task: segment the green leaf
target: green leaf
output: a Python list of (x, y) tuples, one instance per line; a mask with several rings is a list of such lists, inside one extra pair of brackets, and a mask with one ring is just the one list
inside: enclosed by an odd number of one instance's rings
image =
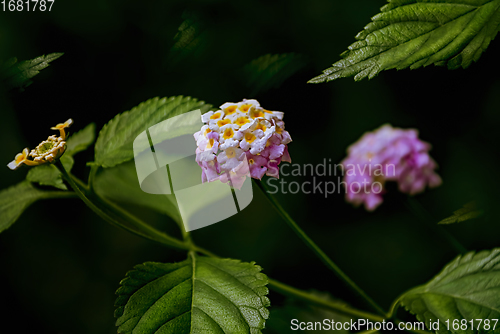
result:
[(43, 69), (49, 66), (49, 63), (63, 55), (63, 53), (54, 53), (38, 57), (31, 60), (28, 60), (17, 63), (17, 59), (15, 58), (10, 59), (4, 66), (2, 76), (6, 81), (9, 86), (14, 87), (25, 87), (29, 86), (32, 82), (30, 79), (39, 73)]
[(0, 232), (1, 232), (9, 228), (20, 216), (27, 207), (36, 201), (42, 199), (64, 197), (68, 197), (70, 196), (58, 191), (44, 191), (37, 189), (29, 182), (25, 180), (18, 184), (9, 188), (0, 191)]
[[(172, 117), (177, 116), (190, 111), (200, 109), (202, 114), (209, 110), (212, 106), (191, 97), (176, 96), (168, 98), (154, 98), (142, 103), (131, 110), (115, 116), (110, 122), (103, 127), (99, 134), (95, 147), (95, 163), (100, 166), (105, 167), (112, 167), (134, 158), (133, 146), (133, 142), (138, 135), (153, 125)], [(188, 133), (192, 134), (197, 131), (193, 131), (192, 127), (179, 127), (165, 132), (162, 140), (173, 138)]]
[[(412, 289), (400, 297), (399, 301), (407, 310), (416, 315), (418, 320), (424, 322), (429, 328), (429, 322), (440, 321), (440, 328), (436, 333), (455, 333), (460, 334), (483, 333), (500, 333), (499, 324), (494, 331), (492, 319), (500, 319), (500, 247), (490, 251), (482, 251), (476, 254), (472, 252), (459, 256), (444, 268), (442, 272), (425, 285)], [(489, 319), (492, 326), (491, 330), (481, 327), (485, 332), (476, 330), (480, 321), (474, 321), (474, 330), (467, 330), (460, 329), (456, 330), (447, 330), (445, 321), (449, 320), (450, 324), (455, 320), (460, 321), (464, 319), (468, 321), (478, 319)]]
[(190, 252), (189, 258), (181, 263), (167, 264), (149, 262), (135, 267), (121, 282), (121, 287), (117, 290), (116, 311), (118, 333), (124, 334), (131, 333), (151, 334), (158, 333), (186, 334), (191, 333), (250, 333), (254, 334), (261, 333), (269, 313), (267, 309), (269, 305), (267, 282), (267, 276), (261, 273), (261, 266), (230, 259), (217, 259), (197, 256)]
[(174, 195), (168, 195), (148, 194), (141, 189), (139, 184), (134, 161), (130, 161), (111, 168), (102, 169), (97, 175), (94, 182), (94, 189), (98, 195), (115, 201), (148, 207), (169, 216), (177, 222), (182, 224), (182, 220), (179, 213), (176, 200)]
[(467, 203), (464, 207), (456, 211), (454, 211), (453, 215), (440, 221), (438, 224), (450, 224), (457, 223), (465, 221), (476, 218), (482, 215), (483, 211), (477, 209), (477, 203), (475, 201)]
[[(297, 319), (297, 321), (305, 323), (306, 327), (314, 328), (316, 322), (323, 322), (326, 318), (331, 326), (331, 321), (344, 323), (349, 322), (351, 318), (323, 308), (311, 305), (301, 301), (290, 298), (286, 300), (284, 307), (272, 307), (269, 319), (266, 324), (266, 329), (265, 333), (274, 334), (293, 333), (298, 331), (291, 329), (296, 327), (292, 324), (292, 319)], [(317, 297), (328, 301), (337, 303), (341, 306), (347, 306), (347, 304), (333, 298), (327, 293), (322, 293), (315, 290), (310, 292)], [(332, 333), (332, 328), (324, 327), (321, 329), (306, 331), (313, 333)], [(334, 332), (341, 334), (349, 334), (348, 330), (341, 329)]]
[(79, 152), (86, 150), (95, 140), (95, 123), (89, 123), (85, 128), (74, 134), (69, 137), (67, 141), (67, 146), (66, 150), (65, 155), (70, 155), (72, 156)]
[[(63, 182), (62, 175), (60, 171), (54, 165), (50, 164), (46, 164), (30, 168), (27, 174), (26, 179), (31, 182), (46, 186), (52, 186), (63, 190), (67, 190), (67, 186)], [(60, 159), (66, 170), (69, 171), (72, 169), (74, 162), (73, 158), (65, 153)]]
[(337, 62), (330, 68), (325, 70), (323, 74), (310, 80), (310, 84), (334, 80), (339, 78), (354, 76), (356, 81), (361, 80), (367, 77), (371, 79), (383, 70), (395, 68), (399, 70), (409, 67), (413, 69), (433, 64), (438, 65), (446, 65), (452, 70), (460, 67), (467, 68), (473, 61), (477, 61), (498, 32), (500, 23), (500, 0), (394, 0), (380, 9), (383, 12), (373, 17), (371, 22), (355, 37), (358, 41), (353, 44), (341, 55), (344, 59)]
[(256, 59), (252, 61), (244, 67), (244, 74), (242, 77), (246, 79), (247, 86), (253, 88), (253, 92), (249, 95), (255, 95), (259, 92), (278, 87), (286, 80), (305, 65), (305, 59), (300, 55), (292, 53), (291, 53), (273, 55), (269, 54)]

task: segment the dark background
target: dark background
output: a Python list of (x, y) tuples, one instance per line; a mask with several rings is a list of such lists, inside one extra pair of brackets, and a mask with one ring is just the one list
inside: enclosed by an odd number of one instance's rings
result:
[[(397, 296), (412, 287), (426, 282), (457, 254), (430, 226), (474, 199), (487, 211), (484, 217), (444, 228), (472, 251), (498, 247), (498, 142), (500, 87), (498, 59), (500, 44), (494, 41), (476, 65), (454, 71), (432, 66), (419, 70), (386, 71), (370, 81), (354, 82), (352, 78), (316, 85), (305, 83), (335, 61), (383, 4), (383, 0), (332, 1), (328, 0), (248, 1), (55, 1), (51, 12), (37, 13), (0, 12), (0, 61), (13, 57), (23, 60), (54, 52), (65, 54), (40, 73), (24, 91), (15, 89), (0, 93), (0, 153), (5, 165), (24, 147), (33, 147), (46, 137), (50, 127), (71, 117), (75, 131), (94, 121), (99, 129), (114, 116), (154, 96), (188, 95), (218, 106), (228, 101), (237, 102), (244, 98), (256, 98), (267, 109), (284, 111), (287, 129), (294, 140), (288, 147), (294, 164), (319, 163), (326, 159), (338, 164), (345, 156), (347, 146), (366, 133), (386, 123), (405, 128), (418, 128), (422, 139), (432, 144), (431, 156), (437, 161), (444, 185), (414, 197), (426, 212), (424, 221), (406, 207), (407, 196), (391, 188), (383, 203), (373, 214), (352, 206), (339, 194), (326, 198), (321, 194), (276, 194), (279, 201), (296, 221), (353, 280), (386, 309)], [(113, 304), (118, 283), (134, 265), (147, 261), (181, 261), (185, 255), (111, 227), (76, 199), (37, 202), (24, 213), (16, 224), (0, 235), (0, 333), (114, 333)], [(370, 309), (322, 264), (275, 213), (258, 189), (254, 189), (254, 202), (240, 214), (192, 234), (197, 243), (222, 256), (257, 262), (269, 276), (300, 288), (326, 291), (360, 309)], [(247, 87), (243, 66), (259, 56), (290, 52), (301, 54), (307, 64), (277, 88), (250, 96), (253, 87)], [(199, 34), (197, 44), (184, 49), (174, 48), (176, 33), (186, 17), (194, 17)], [(0, 168), (1, 189), (15, 184), (25, 178), (27, 167), (14, 171)], [(74, 173), (85, 179), (89, 171), (84, 162), (93, 160), (93, 150), (76, 155)], [(173, 224), (168, 218), (136, 206), (130, 210), (147, 220)], [(273, 308), (284, 304), (284, 297), (272, 291), (269, 295)], [(288, 176), (284, 180), (303, 182), (309, 178)]]

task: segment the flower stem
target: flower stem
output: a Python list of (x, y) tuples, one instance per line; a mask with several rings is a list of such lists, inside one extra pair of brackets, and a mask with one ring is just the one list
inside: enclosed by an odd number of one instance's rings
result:
[[(55, 164), (61, 172), (63, 176), (83, 202), (103, 219), (114, 226), (119, 227), (139, 236), (161, 243), (165, 245), (180, 249), (189, 250), (192, 246), (177, 239), (164, 234), (131, 215), (114, 204), (101, 198), (96, 199), (92, 194), (88, 193), (84, 187), (82, 192), (82, 190), (75, 180), (76, 178), (70, 175), (59, 160)], [(132, 227), (128, 226), (121, 221), (124, 220), (129, 223)], [(80, 180), (78, 183), (82, 183)], [(92, 200), (90, 199), (92, 195)]]
[(357, 293), (367, 301), (377, 312), (385, 317), (386, 315), (385, 311), (373, 300), (332, 261), (316, 244), (313, 240), (306, 235), (306, 234), (281, 206), (273, 196), (267, 190), (263, 182), (254, 179), (255, 182), (262, 191), (268, 200), (269, 200), (276, 210), (289, 226), (319, 258), (322, 262)]

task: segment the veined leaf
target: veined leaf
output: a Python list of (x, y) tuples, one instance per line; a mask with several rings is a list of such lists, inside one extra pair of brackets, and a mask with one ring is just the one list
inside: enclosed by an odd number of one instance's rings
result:
[[(50, 164), (46, 164), (30, 168), (27, 174), (26, 179), (31, 182), (36, 183), (47, 186), (52, 186), (59, 189), (67, 190), (67, 186), (63, 182), (62, 175), (60, 171), (54, 165)], [(63, 165), (67, 171), (71, 170), (74, 163), (73, 158), (65, 153), (60, 159)]]
[(479, 217), (483, 214), (483, 210), (478, 210), (477, 205), (475, 201), (463, 205), (464, 207), (456, 211), (454, 211), (453, 215), (440, 221), (438, 224), (450, 224), (457, 223), (465, 221)]
[(190, 253), (189, 258), (181, 263), (167, 264), (149, 262), (135, 267), (121, 282), (121, 286), (117, 291), (118, 296), (115, 304), (118, 330), (120, 334), (134, 333), (149, 334), (158, 333), (186, 334), (211, 333), (254, 334), (261, 333), (269, 313), (267, 309), (270, 303), (267, 297), (267, 276), (261, 273), (261, 268), (253, 263), (245, 263), (238, 260), (201, 257)]
[[(212, 106), (191, 97), (178, 96), (167, 98), (154, 98), (142, 103), (131, 110), (115, 116), (110, 122), (103, 127), (99, 134), (95, 147), (95, 163), (100, 166), (105, 167), (112, 167), (134, 158), (133, 146), (133, 142), (137, 136), (151, 126), (169, 118), (180, 115), (193, 110), (200, 109), (202, 114), (209, 110)], [(186, 133), (186, 129), (181, 127), (164, 134), (163, 140), (169, 139)]]
[(355, 37), (358, 41), (353, 44), (341, 55), (344, 59), (337, 62), (330, 68), (325, 70), (323, 74), (310, 80), (310, 84), (333, 80), (344, 77), (355, 76), (356, 81), (366, 78), (372, 78), (382, 71), (395, 68), (399, 70), (409, 67), (413, 69), (433, 64), (438, 65), (447, 65), (449, 69), (455, 69), (459, 67), (467, 68), (473, 61), (477, 61), (499, 30), (500, 20), (500, 0), (393, 0), (381, 8), (381, 13), (373, 17), (371, 22)]
[(65, 155), (70, 155), (72, 156), (79, 152), (86, 150), (95, 140), (95, 123), (90, 123), (83, 129), (70, 136), (67, 141), (67, 146), (66, 150)]
[(26, 87), (32, 83), (30, 79), (39, 73), (43, 69), (49, 66), (49, 63), (63, 55), (63, 53), (54, 53), (38, 57), (31, 60), (28, 60), (17, 63), (17, 59), (15, 58), (10, 59), (7, 63), (8, 66), (4, 69), (2, 77), (6, 80), (9, 86), (16, 87)]
[(287, 54), (266, 55), (258, 58), (252, 61), (244, 67), (244, 72), (243, 79), (245, 77), (247, 86), (253, 88), (252, 96), (257, 94), (258, 92), (277, 87), (292, 75), (299, 70), (305, 65), (305, 61), (303, 57), (294, 53), (285, 53)]
[(0, 191), (0, 232), (4, 231), (12, 225), (20, 216), (26, 208), (37, 200), (44, 199), (62, 197), (60, 191), (44, 191), (37, 189), (29, 182), (25, 180), (18, 184), (9, 188)]
[[(476, 333), (500, 333), (500, 326), (493, 327), (495, 320), (500, 318), (500, 247), (490, 251), (482, 251), (478, 253), (471, 252), (458, 257), (444, 268), (442, 272), (425, 285), (412, 289), (400, 297), (399, 301), (407, 310), (416, 315), (418, 320), (424, 322), (428, 326), (430, 321), (440, 321), (440, 328), (437, 333), (471, 334)], [(468, 323), (468, 331), (461, 328), (448, 331), (445, 321), (449, 320), (450, 328), (454, 320), (462, 321), (464, 318)], [(474, 320), (474, 330), (471, 331), (470, 320)], [(480, 324), (478, 320), (482, 320), (480, 330), (476, 330)], [(490, 323), (490, 327), (483, 327), (486, 323)]]
[(134, 161), (130, 161), (114, 167), (101, 170), (97, 175), (94, 182), (94, 189), (99, 196), (108, 198), (114, 201), (125, 203), (130, 203), (150, 208), (169, 216), (177, 222), (182, 224), (182, 222), (174, 195), (166, 195), (150, 194), (145, 192), (141, 189), (139, 184)]

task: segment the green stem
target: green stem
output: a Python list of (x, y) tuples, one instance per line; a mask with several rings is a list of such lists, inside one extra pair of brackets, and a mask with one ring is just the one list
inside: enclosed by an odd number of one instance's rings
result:
[(78, 198), (78, 196), (75, 192), (69, 191), (49, 191), (51, 192), (46, 192), (44, 199), (48, 199), (65, 198)]
[(356, 318), (367, 319), (374, 321), (381, 322), (385, 320), (385, 318), (377, 315), (362, 311), (337, 303), (329, 301), (306, 292), (269, 278), (269, 286), (274, 290), (282, 294), (297, 298), (308, 302), (312, 304), (326, 308), (345, 315), (351, 316)]
[(88, 182), (89, 188), (93, 193), (94, 191), (94, 180), (96, 175), (99, 168), (99, 167), (97, 164), (93, 163), (90, 165), (91, 169), (89, 175)]
[[(309, 293), (290, 286), (273, 279), (268, 278), (268, 286), (275, 291), (281, 294), (297, 298), (318, 306), (340, 313), (358, 318), (369, 319), (375, 321), (382, 321), (386, 318), (366, 312), (362, 311), (346, 306), (323, 299)], [(194, 250), (205, 255), (216, 258), (220, 258), (219, 256), (209, 251), (195, 245)]]
[[(89, 198), (90, 194), (83, 192), (81, 188), (77, 185), (78, 179), (70, 175), (59, 160), (55, 164), (59, 169), (63, 176), (83, 202), (103, 219), (114, 226), (119, 227), (139, 236), (170, 246), (180, 249), (189, 250), (192, 246), (175, 238), (169, 236), (149, 226), (112, 203), (101, 198), (93, 198), (94, 201)], [(129, 227), (120, 221), (123, 216), (126, 221), (130, 223), (134, 228)], [(114, 212), (108, 212), (111, 208)]]
[(436, 224), (429, 212), (427, 212), (417, 200), (411, 197), (408, 197), (407, 201), (403, 204), (416, 216), (445, 241), (460, 254), (464, 254), (467, 253), (467, 249), (453, 236), (442, 226)]
[(273, 196), (267, 190), (263, 182), (254, 179), (255, 182), (283, 219), (286, 221), (289, 226), (319, 258), (322, 262), (357, 293), (363, 298), (381, 315), (386, 316), (385, 311), (373, 300), (332, 261), (316, 244), (313, 240), (306, 235), (306, 234), (281, 206)]

